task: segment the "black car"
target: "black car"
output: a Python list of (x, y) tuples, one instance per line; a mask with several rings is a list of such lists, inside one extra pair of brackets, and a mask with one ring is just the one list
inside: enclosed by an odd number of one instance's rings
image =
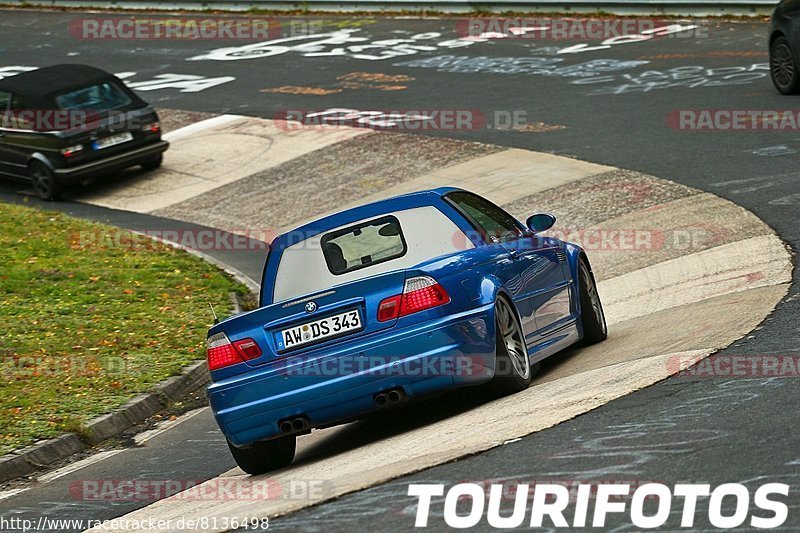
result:
[(797, 94), (800, 90), (800, 75), (797, 58), (800, 51), (800, 0), (782, 0), (777, 6), (772, 17), (769, 38), (769, 61), (772, 81), (777, 90), (783, 94)]
[(0, 80), (0, 176), (30, 180), (41, 199), (56, 200), (65, 186), (82, 183), (109, 172), (139, 165), (148, 170), (161, 166), (163, 154), (170, 144), (162, 140), (158, 115), (152, 107), (142, 100), (117, 77), (100, 69), (84, 65), (63, 64), (30, 71)]

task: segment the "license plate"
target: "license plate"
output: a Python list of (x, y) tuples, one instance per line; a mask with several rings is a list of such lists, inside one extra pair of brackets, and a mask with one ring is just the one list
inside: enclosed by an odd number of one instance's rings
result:
[(290, 349), (313, 343), (349, 332), (361, 329), (362, 324), (359, 312), (355, 309), (346, 312), (307, 323), (281, 331), (277, 340), (279, 350)]
[(99, 150), (120, 144), (131, 140), (134, 138), (130, 132), (126, 132), (120, 134), (114, 135), (100, 139), (94, 141), (93, 146), (95, 150)]

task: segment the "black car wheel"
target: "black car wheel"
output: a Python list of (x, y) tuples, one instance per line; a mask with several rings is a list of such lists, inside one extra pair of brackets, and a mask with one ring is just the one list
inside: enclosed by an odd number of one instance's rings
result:
[(47, 201), (59, 199), (63, 189), (61, 185), (56, 179), (53, 173), (49, 167), (43, 163), (38, 161), (33, 161), (29, 167), (29, 176), (32, 182), (33, 187), (40, 198)]
[(146, 171), (150, 171), (158, 169), (162, 165), (163, 161), (163, 155), (160, 154), (152, 160), (142, 164), (142, 168)]
[(290, 465), (294, 458), (296, 447), (296, 436), (285, 436), (272, 440), (257, 442), (246, 448), (237, 448), (228, 441), (229, 448), (238, 466), (248, 474), (258, 475)]
[(530, 385), (533, 373), (539, 366), (532, 368), (529, 362), (527, 348), (523, 331), (512, 305), (503, 297), (499, 297), (495, 303), (496, 345), (495, 374), (489, 385), (494, 392), (504, 395), (519, 392), (526, 389)]
[(794, 56), (788, 40), (784, 37), (779, 37), (775, 39), (770, 47), (770, 71), (773, 84), (778, 91), (783, 94), (797, 94), (800, 90), (800, 76)]
[(601, 301), (597, 289), (596, 283), (585, 261), (582, 258), (579, 262), (579, 294), (581, 310), (581, 319), (583, 327), (583, 344), (592, 344), (600, 342), (607, 338), (607, 326)]

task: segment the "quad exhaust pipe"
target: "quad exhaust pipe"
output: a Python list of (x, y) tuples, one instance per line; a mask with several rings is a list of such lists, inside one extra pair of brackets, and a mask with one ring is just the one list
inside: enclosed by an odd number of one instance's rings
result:
[(303, 416), (299, 416), (297, 417), (285, 419), (279, 422), (279, 428), (282, 434), (287, 435), (300, 433), (306, 431), (310, 431), (311, 425), (307, 417)]
[(407, 396), (405, 392), (402, 388), (394, 388), (374, 394), (374, 400), (377, 406), (382, 407), (387, 407), (399, 404), (404, 402), (407, 400)]

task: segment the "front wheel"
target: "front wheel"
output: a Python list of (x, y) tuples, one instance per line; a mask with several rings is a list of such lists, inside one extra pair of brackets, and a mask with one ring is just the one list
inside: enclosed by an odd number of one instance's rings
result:
[(800, 90), (800, 76), (794, 56), (788, 40), (784, 37), (778, 37), (772, 43), (769, 51), (770, 71), (773, 84), (778, 91), (783, 94), (797, 94)]
[(601, 301), (597, 289), (596, 283), (585, 261), (582, 259), (579, 260), (579, 291), (581, 311), (581, 319), (583, 327), (583, 344), (592, 344), (600, 342), (607, 338), (607, 326)]
[(59, 199), (62, 193), (62, 185), (58, 182), (51, 169), (46, 165), (39, 161), (33, 161), (29, 167), (29, 174), (33, 187), (37, 194), (42, 200), (49, 201)]
[(290, 465), (294, 458), (296, 447), (296, 436), (285, 436), (279, 438), (255, 443), (246, 448), (238, 448), (227, 442), (233, 457), (240, 468), (248, 474), (258, 475)]
[(495, 374), (489, 386), (496, 392), (503, 395), (516, 393), (526, 389), (530, 385), (533, 372), (529, 360), (523, 332), (516, 314), (510, 303), (504, 297), (498, 297), (495, 307), (496, 342)]

